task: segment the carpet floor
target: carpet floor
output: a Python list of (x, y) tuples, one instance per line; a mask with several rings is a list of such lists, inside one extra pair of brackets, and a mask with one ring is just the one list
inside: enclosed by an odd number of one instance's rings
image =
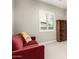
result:
[(62, 41), (64, 42), (56, 42), (49, 44), (45, 45), (45, 59), (67, 59), (67, 41)]

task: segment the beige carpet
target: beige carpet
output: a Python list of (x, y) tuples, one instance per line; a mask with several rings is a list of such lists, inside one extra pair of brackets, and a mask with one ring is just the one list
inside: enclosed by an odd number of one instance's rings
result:
[(67, 59), (67, 42), (65, 41), (61, 42), (53, 42), (55, 43), (45, 45), (45, 59)]

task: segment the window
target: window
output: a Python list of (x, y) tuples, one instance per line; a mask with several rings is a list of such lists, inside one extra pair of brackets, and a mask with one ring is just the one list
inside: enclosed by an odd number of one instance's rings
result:
[(53, 31), (54, 30), (54, 26), (55, 16), (52, 12), (40, 10), (39, 13), (39, 31), (42, 32), (49, 31)]

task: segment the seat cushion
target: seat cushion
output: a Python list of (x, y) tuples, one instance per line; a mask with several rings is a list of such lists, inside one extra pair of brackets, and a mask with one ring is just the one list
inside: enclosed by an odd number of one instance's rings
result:
[(38, 41), (33, 40), (29, 42), (28, 42), (27, 46), (28, 45), (39, 44), (36, 42)]
[(39, 44), (32, 44), (34, 45), (25, 46), (22, 48), (27, 48), (27, 49), (39, 46)]
[(12, 38), (12, 50), (16, 50), (24, 48), (23, 47), (23, 42), (21, 36), (17, 34), (18, 35), (13, 35)]

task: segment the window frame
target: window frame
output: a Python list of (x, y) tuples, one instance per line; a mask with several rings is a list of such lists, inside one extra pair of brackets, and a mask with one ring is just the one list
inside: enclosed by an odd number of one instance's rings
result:
[[(55, 30), (55, 14), (53, 12), (50, 12), (50, 11), (39, 10), (39, 32), (50, 32), (50, 31), (54, 31)], [(48, 19), (47, 18), (45, 18), (46, 19), (46, 22), (47, 24), (46, 27), (47, 29), (46, 30), (41, 29), (42, 28), (41, 22), (42, 22), (41, 18), (43, 16), (41, 12), (43, 12), (46, 13), (44, 14), (45, 16), (44, 17), (49, 17), (50, 15), (53, 15), (52, 17), (53, 17), (53, 20), (52, 20), (53, 22), (52, 23), (53, 24), (52, 27), (54, 28), (50, 30), (50, 29), (48, 29)], [(46, 16), (45, 14), (48, 14), (48, 16)], [(42, 19), (43, 19), (43, 18)]]

